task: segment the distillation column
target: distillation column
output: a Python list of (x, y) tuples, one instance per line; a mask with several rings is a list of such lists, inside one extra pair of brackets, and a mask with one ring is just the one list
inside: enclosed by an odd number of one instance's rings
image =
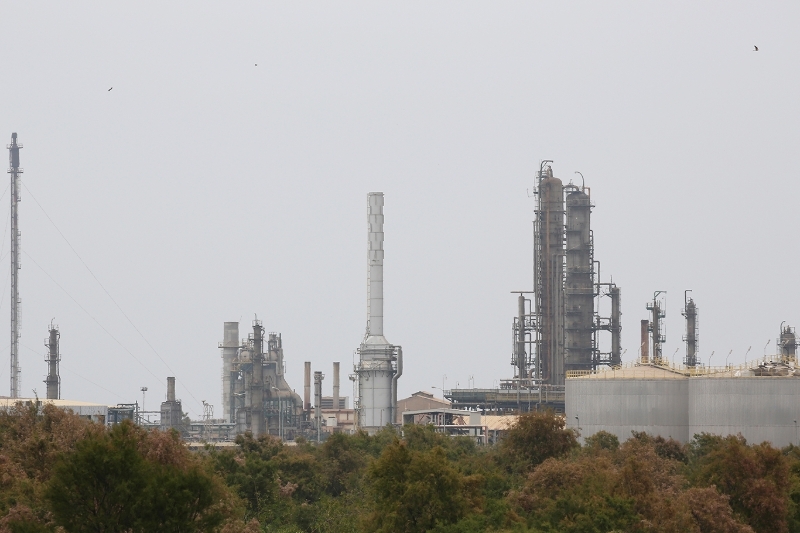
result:
[(566, 197), (566, 267), (565, 290), (565, 371), (589, 371), (593, 370), (594, 292), (590, 223), (591, 206), (589, 197), (584, 191), (573, 191)]
[(224, 330), (223, 341), (220, 345), (222, 352), (223, 365), (222, 366), (222, 385), (223, 417), (229, 422), (235, 422), (235, 402), (233, 399), (233, 388), (236, 377), (232, 377), (233, 370), (233, 363), (237, 356), (239, 347), (239, 322), (224, 322)]
[(610, 323), (611, 329), (611, 363), (612, 367), (621, 365), (621, 292), (620, 288), (615, 285), (609, 291), (611, 302), (611, 319)]
[(530, 377), (528, 373), (528, 366), (526, 350), (526, 334), (525, 319), (526, 315), (525, 310), (525, 299), (524, 294), (520, 293), (518, 299), (518, 312), (516, 338), (515, 355), (515, 361), (517, 369), (517, 377), (520, 381), (518, 382), (517, 389), (521, 387), (522, 380)]
[(314, 371), (314, 412), (315, 426), (317, 430), (317, 437), (319, 442), (320, 437), (322, 421), (321, 409), (322, 397), (322, 383), (324, 376), (321, 371)]
[(11, 268), (10, 272), (11, 288), (11, 294), (10, 299), (11, 307), (10, 386), (10, 398), (18, 398), (20, 386), (19, 381), (20, 370), (19, 366), (20, 308), (19, 283), (19, 241), (20, 233), (18, 221), (19, 183), (19, 175), (24, 172), (20, 167), (19, 151), (23, 146), (17, 143), (17, 133), (12, 133), (11, 143), (8, 147), (9, 151), (9, 172), (11, 176), (10, 191), (11, 206), (10, 215), (11, 234), (10, 239), (10, 252)]
[(698, 335), (697, 320), (698, 310), (692, 298), (690, 298), (686, 301), (684, 310), (682, 314), (685, 318), (686, 324), (686, 334), (685, 338), (686, 346), (686, 357), (684, 363), (688, 367), (693, 367), (697, 366)]
[(45, 382), (47, 399), (60, 399), (60, 374), (59, 370), (60, 356), (59, 342), (60, 340), (60, 333), (57, 326), (54, 326), (51, 322), (48, 339), (45, 345), (48, 349), (48, 353), (46, 357), (46, 361), (48, 365), (48, 374)]
[(658, 365), (665, 364), (663, 357), (662, 346), (666, 339), (665, 335), (662, 332), (662, 319), (666, 316), (662, 304), (658, 299), (658, 295), (666, 291), (655, 291), (652, 303), (647, 304), (646, 309), (652, 312), (650, 324), (650, 328), (652, 343), (652, 363)]
[(254, 437), (258, 437), (266, 432), (264, 409), (264, 370), (263, 335), (264, 331), (260, 321), (254, 319), (253, 326), (253, 344), (252, 367), (252, 380), (250, 384), (250, 389), (251, 431)]
[(565, 380), (564, 363), (564, 295), (563, 291), (564, 271), (564, 210), (563, 185), (560, 179), (553, 177), (552, 168), (548, 167), (544, 172), (540, 172), (539, 195), (539, 207), (537, 211), (537, 266), (537, 314), (540, 318), (539, 360), (541, 365), (542, 379), (552, 385), (564, 385)]

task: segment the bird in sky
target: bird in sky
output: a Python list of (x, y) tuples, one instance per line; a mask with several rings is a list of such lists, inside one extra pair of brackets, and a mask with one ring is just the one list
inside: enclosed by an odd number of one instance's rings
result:
[(754, 50), (752, 51), (757, 51), (755, 52), (759, 51), (759, 50), (758, 46), (754, 46)]
[(112, 87), (107, 90), (110, 91), (114, 88)]
[(257, 63), (254, 65), (257, 66)]

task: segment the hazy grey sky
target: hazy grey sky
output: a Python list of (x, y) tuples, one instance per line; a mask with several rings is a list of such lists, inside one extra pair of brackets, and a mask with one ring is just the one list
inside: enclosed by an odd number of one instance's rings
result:
[[(140, 386), (149, 386), (148, 409), (165, 396), (165, 377), (175, 372), (186, 411), (197, 417), (204, 399), (220, 410), (222, 322), (240, 319), (243, 336), (256, 312), (268, 331), (282, 331), (290, 385), (301, 390), (303, 360), (328, 374), (335, 359), (348, 369), (364, 331), (366, 316), (366, 193), (386, 192), (385, 334), (406, 354), (399, 395), (444, 386), (488, 386), (510, 374), (512, 290), (530, 289), (532, 198), (528, 197), (540, 159), (554, 159), (554, 172), (567, 182), (580, 170), (592, 192), (595, 257), (622, 288), (624, 360), (634, 359), (645, 303), (655, 290), (668, 290), (665, 355), (683, 357), (682, 291), (691, 288), (700, 310), (701, 358), (721, 365), (732, 348), (731, 363), (760, 353), (784, 320), (799, 326), (797, 275), (798, 144), (800, 136), (800, 5), (795, 2), (509, 2), (221, 3), (217, 2), (37, 3), (1, 1), (0, 138), (18, 131), (25, 174), (22, 195), (22, 393), (44, 392), (44, 338), (52, 317), (62, 330), (62, 397), (113, 403), (141, 400)], [(3, 324), (0, 336), (0, 395), (8, 392), (8, 222), (0, 267)], [(151, 350), (80, 263), (33, 200), (33, 195), (165, 362)], [(0, 206), (8, 221), (8, 192)]]

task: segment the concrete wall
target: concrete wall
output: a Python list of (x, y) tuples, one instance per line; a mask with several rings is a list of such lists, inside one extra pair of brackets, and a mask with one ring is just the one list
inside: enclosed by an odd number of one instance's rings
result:
[(628, 439), (634, 430), (687, 442), (697, 433), (705, 432), (719, 435), (742, 434), (749, 443), (769, 442), (780, 448), (793, 443), (798, 444), (798, 425), (796, 421), (800, 421), (800, 378), (762, 378), (758, 377), (716, 378), (694, 377), (681, 379), (568, 379), (566, 383), (566, 405), (567, 427), (580, 429), (582, 439), (601, 430), (607, 431), (617, 436), (621, 442)]

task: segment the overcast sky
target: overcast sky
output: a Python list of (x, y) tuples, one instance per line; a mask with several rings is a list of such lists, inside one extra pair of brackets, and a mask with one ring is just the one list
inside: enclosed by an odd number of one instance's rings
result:
[[(402, 345), (406, 361), (399, 396), (434, 387), (491, 386), (512, 375), (510, 325), (517, 305), (511, 291), (532, 288), (531, 191), (540, 159), (553, 159), (553, 172), (567, 182), (580, 170), (591, 188), (596, 260), (622, 289), (624, 361), (635, 359), (639, 324), (654, 290), (667, 290), (666, 357), (683, 358), (683, 290), (691, 289), (700, 311), (700, 359), (705, 363), (737, 362), (773, 349), (780, 324), (800, 325), (797, 270), (800, 115), (800, 5), (794, 2), (483, 2), (251, 3), (239, 2), (32, 3), (0, 1), (1, 137), (18, 131), (24, 170), (21, 211), (22, 396), (45, 392), (44, 340), (51, 319), (61, 327), (63, 398), (112, 403), (141, 401), (140, 387), (149, 386), (146, 408), (155, 408), (165, 395), (165, 376), (176, 375), (185, 410), (198, 417), (205, 399), (221, 414), (220, 352), (224, 321), (241, 321), (243, 337), (256, 313), (268, 331), (282, 332), (290, 385), (301, 391), (303, 360), (330, 376), (333, 360), (349, 370), (366, 322), (366, 193), (385, 192), (385, 335), (391, 343)], [(4, 327), (0, 331), (0, 394), (9, 394), (8, 190), (0, 202), (5, 223), (0, 274)]]

